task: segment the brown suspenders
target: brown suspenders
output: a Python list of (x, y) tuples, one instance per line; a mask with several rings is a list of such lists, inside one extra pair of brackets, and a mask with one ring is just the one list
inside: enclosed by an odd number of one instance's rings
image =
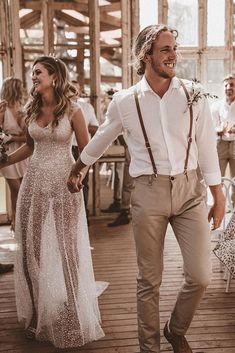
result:
[[(148, 151), (153, 170), (154, 175), (157, 176), (157, 170), (153, 155), (149, 141), (147, 135), (145, 128), (141, 111), (139, 103), (138, 95), (136, 91), (134, 91), (134, 93), (135, 101), (139, 119), (143, 134), (145, 142), (145, 145)], [(188, 138), (188, 143), (186, 152), (186, 156), (184, 166), (184, 174), (188, 175), (187, 174), (187, 171), (189, 156), (190, 149), (192, 141), (192, 137), (193, 119), (193, 112), (192, 105), (189, 106), (190, 120), (190, 124)], [(181, 85), (185, 93), (188, 102), (190, 99), (190, 97), (188, 92), (182, 80), (179, 79)]]

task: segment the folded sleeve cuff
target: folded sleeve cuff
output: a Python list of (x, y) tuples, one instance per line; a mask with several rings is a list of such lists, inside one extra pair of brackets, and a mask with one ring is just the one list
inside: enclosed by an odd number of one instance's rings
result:
[(85, 149), (84, 149), (81, 154), (80, 157), (81, 161), (86, 165), (89, 166), (95, 163), (98, 158), (96, 157), (92, 157), (86, 153)]
[(204, 173), (203, 176), (205, 181), (208, 186), (211, 186), (221, 184), (221, 174), (219, 173)]

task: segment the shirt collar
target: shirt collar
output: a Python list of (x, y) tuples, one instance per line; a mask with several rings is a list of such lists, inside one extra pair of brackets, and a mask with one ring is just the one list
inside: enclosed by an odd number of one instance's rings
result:
[[(152, 89), (148, 83), (146, 78), (144, 74), (140, 82), (140, 90), (143, 92), (150, 91), (154, 93), (155, 93)], [(179, 80), (176, 76), (172, 78), (168, 91), (170, 91), (172, 89), (179, 89), (181, 85)]]

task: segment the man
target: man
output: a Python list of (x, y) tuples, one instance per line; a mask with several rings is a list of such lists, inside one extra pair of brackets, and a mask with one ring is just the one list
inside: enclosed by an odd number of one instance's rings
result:
[[(213, 229), (218, 228), (224, 215), (224, 206), (225, 202), (221, 187), (221, 176), (216, 148), (216, 141), (208, 103), (203, 94), (199, 100), (194, 99), (190, 102), (191, 82), (181, 82), (174, 76), (177, 57), (176, 31), (164, 25), (153, 25), (147, 27), (139, 33), (134, 46), (136, 61), (137, 73), (144, 76), (135, 86), (117, 93), (110, 104), (105, 122), (98, 130), (92, 141), (85, 147), (78, 161), (74, 166), (68, 181), (68, 187), (71, 192), (76, 192), (81, 189), (82, 171), (85, 166), (94, 163), (111, 141), (125, 129), (128, 148), (131, 156), (130, 173), (134, 178), (135, 187), (132, 196), (132, 220), (137, 253), (137, 259), (139, 271), (137, 282), (137, 306), (140, 353), (160, 353), (159, 298), (159, 288), (162, 280), (164, 239), (168, 223), (170, 222), (182, 252), (184, 264), (184, 282), (171, 315), (164, 328), (164, 335), (171, 344), (175, 353), (193, 353), (184, 335), (190, 325), (197, 307), (211, 278), (210, 241), (208, 219), (213, 219)], [(207, 216), (205, 200), (205, 191), (198, 179), (196, 171), (198, 164), (214, 198), (214, 203)], [(142, 113), (145, 135), (139, 119)]]
[[(220, 168), (222, 176), (225, 176), (226, 169), (229, 164), (230, 174), (231, 178), (235, 177), (235, 75), (229, 75), (224, 78), (224, 87), (225, 99), (215, 102), (212, 106), (212, 114), (217, 135), (217, 148), (219, 159)], [(232, 196), (232, 201), (235, 206), (235, 193), (233, 189)]]

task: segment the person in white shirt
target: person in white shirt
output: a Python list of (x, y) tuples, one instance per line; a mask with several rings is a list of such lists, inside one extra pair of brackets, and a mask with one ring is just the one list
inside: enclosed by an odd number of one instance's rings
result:
[[(90, 137), (90, 138), (93, 137), (97, 130), (99, 125), (99, 123), (96, 117), (94, 109), (92, 105), (88, 102), (84, 101), (80, 98), (77, 100), (82, 110)], [(83, 180), (83, 191), (85, 207), (88, 225), (89, 225), (89, 211), (88, 207), (89, 189), (89, 171), (88, 171), (85, 176)], [(75, 159), (76, 160), (78, 159), (80, 152), (77, 143), (76, 138), (74, 133), (73, 137), (72, 146), (72, 152)], [(77, 88), (79, 93), (80, 93), (80, 86), (78, 82), (74, 80), (72, 82), (76, 87)]]
[[(225, 176), (227, 166), (229, 165), (230, 175), (232, 178), (235, 177), (235, 76), (230, 74), (224, 78), (223, 82), (224, 84), (224, 88), (225, 98), (221, 100), (215, 102), (212, 106), (212, 114), (217, 135), (217, 148), (219, 159), (220, 168), (222, 176)], [(232, 198), (233, 203), (235, 206), (235, 193), (233, 189)]]
[[(216, 140), (209, 106), (206, 98), (201, 94), (199, 100), (193, 95), (192, 82), (179, 80), (175, 75), (175, 68), (177, 60), (177, 31), (165, 25), (151, 25), (140, 31), (134, 45), (135, 63), (138, 75), (143, 75), (142, 79), (131, 88), (122, 90), (115, 94), (108, 109), (105, 122), (100, 126), (95, 136), (83, 150), (68, 179), (67, 185), (70, 192), (78, 192), (82, 186), (83, 169), (97, 160), (111, 142), (122, 132), (126, 132), (128, 146), (131, 157), (130, 174), (134, 179), (134, 189), (132, 195), (132, 220), (136, 247), (139, 272), (137, 280), (137, 306), (140, 353), (160, 353), (159, 290), (162, 279), (164, 240), (168, 223), (172, 226), (183, 256), (184, 266), (184, 282), (171, 315), (164, 328), (164, 335), (171, 344), (175, 353), (193, 353), (185, 337), (197, 307), (211, 278), (210, 241), (209, 221), (213, 219), (212, 229), (218, 228), (224, 215), (225, 202), (221, 186), (221, 176), (216, 148)], [(196, 171), (198, 163), (205, 180), (211, 191), (214, 201), (208, 216), (205, 200), (205, 187), (199, 182)], [(144, 137), (139, 118), (141, 112), (147, 136)]]

